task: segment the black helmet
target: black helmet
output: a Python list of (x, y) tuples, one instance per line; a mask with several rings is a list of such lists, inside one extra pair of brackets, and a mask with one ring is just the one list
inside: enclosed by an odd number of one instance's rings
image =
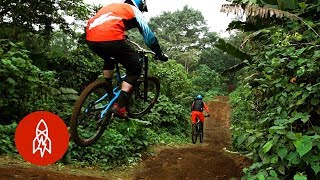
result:
[(135, 6), (142, 12), (148, 12), (147, 6), (146, 4), (146, 0), (125, 0), (124, 3), (127, 3)]

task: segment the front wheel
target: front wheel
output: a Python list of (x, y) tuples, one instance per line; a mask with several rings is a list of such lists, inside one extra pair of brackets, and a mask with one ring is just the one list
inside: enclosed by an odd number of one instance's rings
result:
[(82, 146), (87, 146), (91, 145), (97, 141), (101, 136), (110, 122), (111, 117), (111, 113), (107, 113), (105, 118), (101, 119), (101, 112), (104, 108), (109, 102), (108, 95), (106, 91), (107, 82), (104, 80), (96, 80), (90, 84), (83, 90), (75, 104), (71, 117), (70, 124), (70, 133), (72, 138), (77, 145)]
[(199, 129), (200, 130), (199, 137), (200, 143), (203, 143), (204, 132), (203, 131), (203, 123), (200, 123), (199, 126), (200, 126)]
[(144, 79), (140, 79), (135, 86), (130, 98), (128, 112), (129, 117), (133, 118), (140, 117), (148, 113), (155, 104), (156, 103), (160, 93), (160, 83), (158, 79), (154, 77), (147, 77), (147, 81), (145, 83)]

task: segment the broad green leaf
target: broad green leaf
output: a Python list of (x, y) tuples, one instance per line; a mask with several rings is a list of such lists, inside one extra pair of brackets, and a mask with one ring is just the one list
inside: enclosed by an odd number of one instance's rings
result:
[(269, 128), (270, 135), (271, 134), (277, 133), (280, 134), (285, 134), (285, 129), (284, 131), (285, 127), (283, 126), (273, 126)]
[(318, 99), (313, 99), (309, 102), (311, 102), (311, 104), (315, 106), (315, 105), (319, 104), (320, 100)]
[(248, 146), (256, 140), (256, 137), (254, 136), (249, 136), (247, 140), (247, 146)]
[(267, 142), (263, 147), (264, 148), (262, 148), (264, 153), (267, 153), (273, 146), (273, 140), (271, 140)]
[(16, 81), (13, 79), (9, 77), (8, 79), (7, 77), (7, 82), (9, 82), (9, 83), (14, 85), (15, 83), (16, 85)]
[(311, 164), (311, 168), (314, 170), (315, 174), (319, 174), (317, 173), (320, 172), (320, 163), (318, 162), (313, 163)]
[(281, 118), (287, 118), (288, 114), (286, 111), (282, 111), (280, 115)]
[(306, 5), (306, 3), (304, 2), (300, 2), (302, 3), (298, 3), (298, 4), (301, 9), (305, 9)]
[[(295, 53), (299, 55), (303, 53), (306, 49), (307, 48), (302, 48), (298, 50), (295, 52)], [(299, 58), (298, 63), (300, 60)], [(289, 1), (290, 1), (291, 0), (289, 0)], [(306, 59), (305, 58), (305, 60), (306, 60)]]
[(301, 173), (297, 173), (294, 177), (294, 180), (307, 180), (307, 176), (305, 176), (305, 175)]
[(295, 133), (292, 132), (292, 131), (288, 131), (290, 132), (287, 132), (286, 137), (287, 137), (292, 140), (296, 140), (296, 136)]
[(243, 134), (237, 138), (237, 144), (240, 145), (247, 139), (247, 134)]
[(271, 156), (271, 158), (270, 162), (274, 164), (278, 163), (279, 157), (278, 155), (274, 154)]
[(295, 150), (294, 152), (290, 152), (286, 157), (287, 161), (288, 159), (290, 163), (295, 164), (299, 164), (300, 162), (299, 155)]
[(277, 152), (277, 153), (282, 160), (287, 154), (288, 152), (289, 151), (285, 148), (280, 148)]
[(282, 0), (284, 3), (284, 8), (287, 9), (293, 9), (297, 8), (298, 4), (298, 1), (296, 0)]
[(306, 60), (308, 59), (301, 58), (298, 60), (298, 64), (300, 65), (308, 61)]
[(277, 178), (278, 177), (277, 173), (273, 170), (272, 169), (269, 173), (271, 176)]
[(249, 4), (248, 2), (249, 5), (253, 4), (257, 4), (257, 0), (248, 0)]
[(317, 142), (316, 144), (319, 150), (320, 150), (320, 142)]
[(292, 61), (288, 63), (287, 66), (288, 68), (293, 69), (294, 69), (295, 65), (296, 64)]
[(318, 51), (315, 51), (313, 56), (315, 59), (320, 58), (320, 50), (316, 50)]
[(300, 138), (293, 142), (293, 143), (296, 148), (296, 149), (300, 156), (301, 157), (307, 153), (312, 149), (312, 139), (308, 136), (302, 136), (304, 137)]
[(297, 76), (299, 77), (304, 75), (306, 71), (305, 72), (305, 67), (303, 66), (301, 66), (297, 72)]
[(294, 117), (290, 118), (290, 122), (294, 122), (299, 119), (301, 119), (304, 123), (308, 121), (309, 119), (309, 115), (305, 113), (295, 113), (297, 112), (293, 113)]
[(265, 178), (263, 174), (258, 174), (258, 180), (265, 180)]

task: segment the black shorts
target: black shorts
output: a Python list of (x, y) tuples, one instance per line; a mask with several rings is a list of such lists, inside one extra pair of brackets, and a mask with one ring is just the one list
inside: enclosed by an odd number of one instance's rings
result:
[[(103, 59), (104, 59), (104, 65), (103, 70), (114, 70), (115, 66), (115, 63), (120, 63), (126, 70), (127, 77), (124, 80), (130, 84), (134, 84), (135, 82), (138, 78), (141, 72), (141, 65), (139, 61), (139, 57), (137, 52), (134, 49), (129, 43), (128, 41), (124, 40), (116, 40), (118, 41), (113, 41), (97, 42), (87, 41), (87, 43), (90, 49)], [(112, 56), (115, 59), (111, 59)]]

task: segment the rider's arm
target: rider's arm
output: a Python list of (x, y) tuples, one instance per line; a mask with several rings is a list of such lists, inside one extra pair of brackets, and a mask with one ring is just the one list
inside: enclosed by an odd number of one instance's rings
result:
[(209, 108), (206, 103), (204, 103), (204, 107), (205, 111), (209, 114)]
[(191, 106), (191, 112), (193, 110), (194, 102), (193, 102)]
[(136, 7), (132, 6), (135, 16), (138, 26), (138, 28), (143, 37), (145, 44), (154, 52), (158, 55), (158, 54), (162, 54), (162, 52), (157, 39), (154, 34), (149, 27), (147, 23), (143, 17), (141, 12)]

